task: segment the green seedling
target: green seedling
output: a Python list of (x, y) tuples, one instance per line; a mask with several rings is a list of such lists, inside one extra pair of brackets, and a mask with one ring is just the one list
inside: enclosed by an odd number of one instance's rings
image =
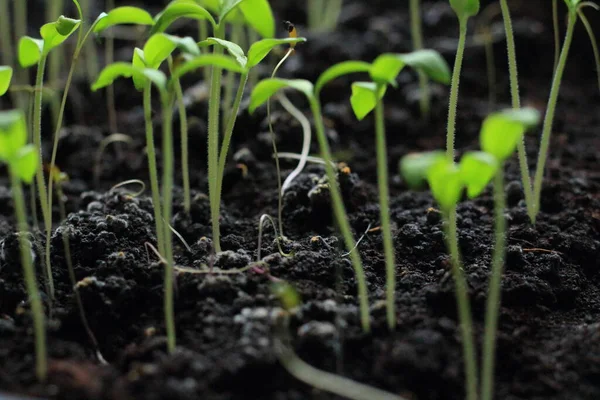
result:
[[(586, 7), (591, 7), (600, 11), (600, 7), (597, 4), (590, 2), (578, 0), (565, 0), (568, 7), (568, 18), (566, 35), (555, 72), (543, 124), (541, 141), (535, 174), (533, 188), (533, 199), (532, 222), (535, 223), (536, 218), (540, 210), (540, 200), (546, 161), (548, 153), (554, 118), (560, 87), (568, 56), (574, 34), (574, 30), (577, 20), (587, 21), (582, 11)], [(597, 73), (600, 74), (600, 69)]]
[[(57, 21), (45, 24), (40, 28), (41, 39), (37, 39), (27, 36), (22, 37), (19, 42), (18, 58), (21, 67), (29, 67), (37, 65), (37, 73), (36, 77), (33, 115), (33, 139), (39, 158), (39, 164), (43, 166), (42, 153), (41, 128), (42, 106), (42, 91), (46, 61), (50, 52), (61, 44), (80, 27), (81, 20), (60, 16)], [(37, 190), (41, 204), (46, 236), (50, 236), (52, 227), (51, 218), (51, 211), (48, 207), (48, 199), (44, 174), (42, 168), (38, 168), (36, 176)], [(47, 279), (50, 298), (54, 300), (54, 288), (49, 251), (47, 249), (45, 259), (46, 265)]]
[(321, 0), (307, 0), (307, 6), (308, 26), (312, 31), (327, 32), (334, 31), (337, 25), (342, 8), (343, 2), (342, 0), (329, 0), (325, 1)]
[[(410, 0), (409, 6), (410, 10), (411, 34), (414, 51), (423, 49), (423, 33), (422, 29), (420, 4), (421, 0)], [(422, 71), (418, 71), (421, 96), (420, 99), (420, 108), (423, 119), (428, 119), (430, 112), (431, 104), (431, 95), (429, 85), (429, 79)]]
[(314, 86), (310, 81), (300, 79), (290, 80), (275, 78), (266, 79), (258, 83), (251, 95), (249, 110), (252, 114), (260, 106), (267, 102), (269, 98), (282, 89), (291, 88), (304, 94), (308, 100), (314, 118), (318, 142), (326, 173), (329, 183), (329, 187), (335, 219), (341, 233), (353, 266), (357, 281), (361, 324), (364, 331), (370, 331), (370, 321), (366, 280), (361, 258), (358, 252), (352, 250), (356, 243), (348, 219), (340, 189), (337, 183), (335, 166), (325, 131), (320, 102), (320, 93), (324, 86), (330, 81), (342, 76), (353, 73), (361, 72), (365, 73), (371, 71), (371, 64), (359, 61), (348, 61), (333, 66), (321, 74)]
[(42, 303), (37, 285), (31, 252), (31, 245), (27, 239), (28, 228), (25, 203), (22, 187), (22, 182), (31, 183), (39, 166), (39, 160), (36, 147), (27, 143), (27, 129), (23, 111), (13, 110), (0, 113), (0, 161), (7, 163), (12, 188), (12, 192), (19, 236), (21, 260), (26, 288), (31, 306), (34, 328), (35, 339), (36, 371), (37, 378), (41, 381), (45, 380), (47, 373), (47, 361), (46, 338), (44, 323), (45, 318)]
[[(235, 11), (239, 11), (243, 16), (247, 24), (253, 28), (264, 37), (273, 37), (275, 29), (274, 20), (267, 0), (237, 0), (233, 1), (219, 0), (210, 2), (216, 11), (217, 19), (205, 8), (197, 4), (192, 0), (175, 0), (168, 4), (160, 14), (156, 16), (152, 33), (163, 32), (176, 20), (183, 17), (199, 20), (206, 20), (212, 26), (215, 40), (224, 40), (225, 26), (229, 19), (235, 17)], [(209, 194), (211, 209), (211, 219), (213, 234), (213, 245), (216, 252), (221, 252), (220, 239), (220, 227), (219, 223), (220, 197), (218, 173), (219, 165), (219, 131), (222, 70), (219, 65), (212, 65), (209, 105), (208, 138), (208, 156)], [(223, 50), (221, 45), (213, 47), (213, 55), (221, 55)]]
[(460, 79), (467, 35), (468, 21), (470, 17), (475, 16), (479, 12), (480, 6), (479, 0), (449, 0), (452, 8), (458, 17), (459, 23), (459, 38), (457, 51), (454, 64), (449, 103), (449, 109), (447, 125), (447, 145), (446, 147), (447, 157), (452, 160), (454, 159), (454, 149), (457, 109)]
[(388, 327), (393, 330), (396, 325), (395, 298), (395, 259), (389, 211), (388, 167), (383, 98), (387, 89), (388, 85), (396, 85), (396, 79), (399, 73), (407, 66), (414, 68), (421, 74), (436, 81), (446, 84), (450, 83), (450, 69), (439, 53), (431, 50), (420, 50), (407, 54), (384, 54), (378, 57), (372, 64), (369, 72), (372, 82), (355, 82), (352, 86), (351, 104), (354, 112), (360, 121), (375, 108), (375, 127), (378, 179), (380, 214), (386, 269), (386, 298)]

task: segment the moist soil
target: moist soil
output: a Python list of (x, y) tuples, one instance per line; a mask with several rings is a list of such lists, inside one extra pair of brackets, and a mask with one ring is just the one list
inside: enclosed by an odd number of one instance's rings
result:
[[(110, 146), (103, 158), (99, 185), (93, 183), (94, 155), (101, 140), (108, 135), (104, 93), (90, 93), (83, 79), (73, 88), (59, 150), (58, 166), (72, 178), (64, 186), (68, 219), (60, 222), (55, 208), (56, 230), (52, 239), (52, 263), (57, 292), (48, 323), (50, 370), (46, 384), (35, 383), (31, 321), (18, 258), (12, 203), (7, 179), (0, 180), (0, 391), (40, 398), (99, 399), (336, 399), (296, 380), (281, 366), (273, 349), (273, 317), (279, 301), (271, 294), (271, 276), (290, 282), (301, 294), (303, 306), (290, 317), (291, 344), (301, 358), (316, 367), (414, 399), (464, 399), (463, 363), (454, 294), (441, 218), (429, 193), (409, 191), (397, 172), (398, 159), (409, 152), (444, 148), (448, 88), (434, 84), (431, 120), (422, 123), (418, 109), (419, 92), (412, 72), (403, 72), (398, 89), (388, 92), (385, 109), (391, 177), (391, 212), (397, 264), (397, 330), (389, 332), (385, 316), (385, 273), (380, 232), (369, 232), (357, 247), (365, 263), (373, 331), (363, 334), (358, 318), (356, 278), (333, 225), (327, 195), (308, 196), (324, 173), (322, 166), (309, 165), (285, 193), (283, 214), (287, 248), (295, 253), (289, 259), (278, 254), (273, 230), (266, 226), (262, 252), (266, 266), (236, 275), (177, 273), (175, 311), (178, 349), (167, 354), (163, 317), (163, 270), (144, 244), (155, 243), (152, 205), (148, 191), (137, 198), (111, 186), (128, 179), (147, 179), (141, 98), (127, 81), (116, 82), (119, 130), (133, 137), (130, 145), (122, 145), (120, 154)], [(600, 98), (588, 39), (579, 25), (561, 90), (539, 217), (535, 226), (528, 222), (516, 160), (507, 163), (508, 234), (497, 349), (496, 390), (498, 399), (596, 399), (600, 394)], [(181, 189), (175, 189), (173, 226), (190, 245), (189, 251), (176, 239), (176, 264), (197, 270), (207, 263), (218, 271), (244, 267), (257, 258), (258, 222), (261, 214), (277, 215), (277, 184), (264, 108), (251, 115), (242, 104), (225, 176), (221, 223), (223, 254), (212, 256), (206, 169), (206, 91), (199, 85), (201, 73), (184, 83), (190, 88), (190, 150), (193, 203), (189, 216), (183, 210)], [(330, 64), (349, 59), (371, 60), (381, 53), (410, 51), (409, 20), (405, 2), (383, 0), (347, 1), (338, 32), (318, 35), (304, 29), (303, 2), (273, 1), (276, 18), (294, 21), (307, 38), (279, 75), (313, 80)], [(330, 141), (338, 160), (347, 162), (352, 172), (339, 176), (355, 237), (379, 224), (373, 120), (355, 121), (349, 105), (349, 79), (339, 79), (323, 91), (323, 105)], [(462, 76), (457, 126), (458, 151), (477, 149), (480, 122), (491, 110), (509, 107), (509, 87), (501, 22), (496, 18), (492, 24), (497, 75), (495, 104), (489, 104), (484, 47), (473, 41), (467, 48)], [(553, 49), (550, 3), (541, 0), (513, 4), (523, 104), (544, 110), (552, 77)], [(493, 237), (493, 203), (489, 189), (477, 201), (463, 201), (458, 209), (459, 239), (480, 348)], [(452, 66), (456, 45), (457, 21), (446, 1), (423, 2), (426, 46), (440, 51)], [(86, 281), (79, 287), (89, 322), (107, 364), (100, 363), (80, 320), (68, 277), (61, 235), (67, 230), (77, 279)], [(301, 132), (299, 124), (276, 106), (274, 115), (279, 151), (300, 152)], [(35, 230), (31, 237), (42, 290), (44, 234)], [(540, 130), (526, 139), (531, 169), (535, 166)], [(117, 59), (129, 59), (132, 42), (117, 41)], [(155, 105), (156, 144), (160, 145), (160, 107)], [(45, 118), (46, 152), (50, 147), (50, 120)], [(302, 98), (290, 95), (307, 115), (311, 115)], [(193, 24), (182, 24), (182, 32), (192, 32)], [(283, 161), (285, 175), (295, 166)], [(178, 120), (173, 128), (178, 142)], [(315, 142), (310, 152), (319, 153)]]

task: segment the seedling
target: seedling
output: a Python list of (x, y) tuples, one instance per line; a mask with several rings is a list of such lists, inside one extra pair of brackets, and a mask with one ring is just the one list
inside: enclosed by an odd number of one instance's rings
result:
[(325, 1), (321, 0), (308, 0), (307, 3), (308, 27), (313, 31), (326, 32), (332, 31), (336, 28), (342, 8), (343, 0), (329, 0)]
[(439, 53), (431, 50), (420, 50), (406, 54), (384, 54), (378, 57), (372, 64), (369, 72), (372, 82), (355, 82), (352, 86), (352, 93), (351, 102), (353, 110), (358, 119), (361, 120), (375, 108), (375, 127), (380, 214), (386, 267), (386, 295), (388, 328), (394, 329), (396, 325), (395, 298), (395, 259), (389, 211), (389, 200), (387, 155), (383, 98), (387, 89), (388, 85), (396, 85), (396, 77), (406, 66), (410, 66), (425, 76), (447, 85), (450, 81), (450, 69)]
[(22, 182), (28, 184), (32, 182), (39, 166), (39, 160), (35, 146), (27, 144), (27, 129), (23, 111), (13, 110), (0, 113), (0, 161), (7, 164), (11, 183), (15, 214), (17, 221), (21, 260), (26, 288), (31, 306), (34, 327), (36, 364), (36, 377), (41, 381), (45, 380), (47, 373), (47, 362), (46, 335), (44, 325), (44, 312), (36, 281), (35, 273), (32, 261), (31, 246), (27, 238), (28, 229), (25, 202), (22, 189)]
[(583, 8), (590, 7), (600, 11), (600, 7), (594, 3), (580, 0), (565, 0), (568, 7), (568, 18), (566, 35), (555, 72), (543, 124), (542, 135), (535, 175), (533, 189), (533, 215), (532, 222), (535, 222), (537, 215), (540, 210), (540, 200), (544, 173), (550, 142), (555, 112), (561, 83), (573, 37), (575, 25), (578, 19), (585, 18), (582, 12)]
[[(40, 28), (41, 39), (35, 39), (28, 36), (22, 37), (19, 42), (18, 60), (22, 67), (30, 67), (37, 64), (37, 73), (35, 86), (36, 90), (34, 98), (33, 135), (34, 144), (39, 157), (39, 164), (43, 165), (42, 154), (41, 129), (42, 103), (42, 91), (46, 61), (49, 53), (60, 45), (73, 33), (79, 28), (81, 20), (60, 16), (57, 21), (45, 24)], [(38, 167), (36, 176), (37, 190), (40, 199), (46, 234), (47, 238), (51, 233), (52, 226), (51, 219), (51, 211), (48, 207), (48, 196), (46, 190), (45, 178), (42, 169)], [(49, 251), (47, 249), (45, 259), (46, 265), (47, 279), (50, 298), (54, 300), (54, 288)]]

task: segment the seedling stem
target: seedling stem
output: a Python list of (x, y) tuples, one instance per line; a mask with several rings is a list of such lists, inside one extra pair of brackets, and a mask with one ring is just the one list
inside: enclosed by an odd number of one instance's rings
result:
[(454, 149), (455, 135), (457, 111), (459, 88), (460, 79), (466, 41), (467, 33), (467, 18), (459, 18), (459, 39), (453, 71), (449, 104), (449, 110), (447, 126), (447, 140), (446, 153), (449, 160), (454, 160)]
[[(418, 50), (423, 49), (423, 36), (421, 19), (420, 0), (410, 0), (411, 28), (413, 47), (414, 50)], [(417, 70), (421, 94), (420, 101), (420, 108), (423, 119), (429, 119), (431, 97), (429, 85), (429, 80), (426, 74), (422, 70)]]

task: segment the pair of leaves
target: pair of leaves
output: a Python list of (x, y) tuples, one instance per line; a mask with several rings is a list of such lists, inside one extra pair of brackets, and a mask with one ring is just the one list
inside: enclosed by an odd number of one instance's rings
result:
[(412, 187), (418, 186), (426, 180), (429, 184), (432, 194), (443, 210), (448, 211), (457, 204), (461, 197), (463, 189), (466, 188), (468, 197), (473, 198), (479, 196), (503, 164), (505, 160), (513, 154), (524, 133), (539, 124), (540, 114), (536, 110), (529, 108), (514, 110), (508, 110), (495, 113), (487, 117), (482, 126), (480, 137), (482, 151), (468, 152), (462, 157), (459, 165), (448, 159), (443, 152), (438, 151), (405, 156), (400, 162), (400, 171), (408, 185)]
[(45, 24), (40, 29), (41, 40), (27, 36), (22, 37), (19, 42), (18, 55), (19, 64), (23, 67), (29, 67), (37, 64), (41, 58), (47, 56), (50, 51), (61, 44), (78, 29), (81, 23), (80, 19), (73, 19), (62, 16), (60, 16), (57, 21)]
[(0, 112), (0, 159), (8, 164), (11, 170), (23, 181), (30, 184), (38, 167), (39, 161), (36, 149), (33, 145), (27, 145), (27, 130), (24, 115), (21, 110), (12, 110), (8, 111)]
[(13, 71), (12, 67), (8, 66), (0, 66), (0, 96), (4, 95), (7, 92), (10, 85), (13, 73)]

